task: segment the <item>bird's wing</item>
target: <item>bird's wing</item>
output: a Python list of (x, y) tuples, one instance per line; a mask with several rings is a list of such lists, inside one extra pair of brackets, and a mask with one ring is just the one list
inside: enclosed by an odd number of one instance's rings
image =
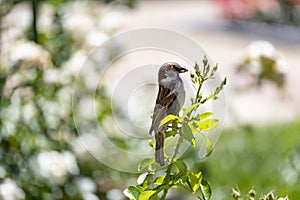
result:
[(152, 131), (157, 129), (159, 125), (161, 120), (162, 120), (167, 116), (167, 112), (171, 105), (173, 104), (177, 97), (175, 93), (174, 94), (175, 86), (176, 85), (171, 84), (170, 87), (167, 88), (161, 85), (159, 85), (159, 89), (154, 110), (151, 128), (150, 127), (149, 134), (153, 133), (152, 132)]

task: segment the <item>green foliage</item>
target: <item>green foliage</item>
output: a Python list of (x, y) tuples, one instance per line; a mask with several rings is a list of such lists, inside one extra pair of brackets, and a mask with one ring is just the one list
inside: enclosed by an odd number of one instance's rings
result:
[[(300, 150), (300, 137), (299, 133), (300, 127), (300, 122), (298, 118), (297, 121), (285, 124), (275, 124), (265, 125), (260, 127), (247, 125), (234, 127), (223, 130), (222, 134), (214, 150), (213, 155), (203, 162), (198, 161), (194, 163), (193, 169), (197, 169), (201, 168), (214, 187), (214, 193), (219, 194), (214, 198), (225, 199), (229, 199), (231, 187), (237, 185), (242, 194), (247, 194), (249, 188), (254, 187), (258, 198), (269, 191), (273, 191), (279, 196), (283, 197), (287, 195), (290, 199), (298, 199), (300, 195), (300, 190), (299, 186), (300, 182), (300, 164), (299, 160)], [(188, 156), (195, 156), (198, 152), (192, 150), (187, 152)]]
[(183, 123), (182, 126), (182, 135), (184, 139), (191, 143), (191, 144), (194, 148), (196, 144), (194, 143), (196, 142), (191, 129), (189, 125), (187, 123)]
[[(8, 40), (3, 41), (6, 47), (1, 54), (0, 73), (0, 188), (10, 188), (0, 191), (0, 199), (24, 199), (39, 200), (60, 199), (77, 200), (87, 198), (88, 194), (94, 199), (105, 199), (107, 190), (121, 188), (127, 183), (127, 178), (135, 175), (115, 171), (95, 160), (81, 145), (79, 136), (73, 119), (72, 100), (72, 90), (76, 74), (74, 68), (81, 65), (81, 57), (74, 66), (71, 62), (75, 56), (74, 52), (89, 52), (84, 41), (74, 41), (68, 31), (63, 26), (65, 10), (69, 8), (71, 1), (65, 0), (52, 0), (46, 1), (32, 0), (36, 7), (31, 10), (29, 0), (29, 7), (23, 5), (24, 11), (39, 16), (43, 14), (40, 9), (46, 7), (54, 11), (46, 15), (50, 19), (49, 29), (42, 31), (36, 21), (27, 28), (13, 27), (18, 33), (15, 39), (15, 34), (9, 35)], [(97, 104), (101, 105), (101, 110), (96, 114), (99, 124), (112, 115), (110, 100), (105, 94), (104, 88), (99, 88), (94, 99)], [(23, 0), (15, 1), (1, 1), (0, 6), (0, 21), (15, 8), (15, 4), (24, 3)], [(1, 28), (1, 34), (6, 38), (10, 31), (11, 25), (6, 22)], [(89, 186), (91, 191), (83, 191), (82, 182)], [(117, 138), (113, 142), (127, 145), (124, 141)], [(83, 85), (81, 95), (85, 95), (87, 91)], [(82, 6), (89, 6), (90, 1), (86, 1)], [(12, 186), (19, 190), (18, 198), (16, 192)], [(78, 81), (84, 82), (83, 77)], [(66, 69), (67, 64), (70, 68)]]
[(160, 123), (159, 127), (160, 127), (165, 124), (169, 123), (171, 121), (177, 120), (177, 122), (180, 118), (177, 116), (173, 115), (169, 115), (163, 119)]
[[(138, 185), (134, 186), (130, 186), (124, 191), (124, 195), (130, 199), (138, 200), (143, 199), (147, 200), (150, 199), (156, 199), (158, 194), (163, 191), (167, 190), (173, 187), (174, 188), (181, 187), (189, 191), (193, 194), (200, 199), (209, 199), (211, 195), (211, 190), (208, 182), (203, 179), (201, 172), (195, 173), (189, 171), (187, 165), (183, 160), (179, 159), (174, 159), (173, 163), (170, 164), (168, 169), (172, 170), (172, 173), (168, 173), (162, 176), (158, 176), (152, 171), (144, 173), (139, 176), (137, 180)], [(201, 192), (202, 196), (198, 196), (197, 192)]]
[[(191, 73), (191, 80), (197, 92), (196, 96), (191, 105), (187, 108), (183, 108), (183, 112), (182, 116), (167, 115), (160, 123), (160, 126), (168, 124), (170, 127), (166, 134), (165, 138), (179, 136), (175, 149), (171, 158), (168, 158), (168, 165), (163, 174), (165, 175), (161, 175), (161, 170), (157, 169), (158, 165), (153, 158), (146, 158), (139, 164), (138, 169), (146, 172), (141, 174), (137, 180), (137, 186), (130, 186), (124, 190), (124, 195), (130, 199), (139, 200), (146, 200), (150, 199), (154, 200), (159, 198), (163, 200), (165, 199), (170, 188), (183, 188), (198, 199), (207, 200), (211, 198), (212, 192), (209, 182), (204, 179), (201, 171), (192, 171), (183, 159), (178, 158), (177, 155), (181, 145), (185, 140), (189, 142), (192, 147), (196, 147), (195, 135), (199, 134), (205, 139), (208, 155), (212, 150), (212, 142), (205, 132), (212, 130), (218, 126), (219, 122), (217, 119), (211, 118), (214, 114), (212, 112), (196, 113), (197, 109), (209, 99), (216, 100), (218, 94), (223, 88), (226, 83), (226, 77), (216, 88), (213, 93), (204, 98), (201, 92), (201, 88), (206, 80), (213, 79), (217, 69), (217, 65), (210, 70), (210, 66), (206, 57), (203, 58), (203, 70), (200, 70), (199, 65), (196, 63), (194, 67), (196, 73)], [(150, 145), (153, 149), (154, 145), (150, 141)]]
[(138, 167), (138, 171), (141, 171), (147, 167), (155, 162), (156, 161), (152, 158), (146, 158), (142, 160)]

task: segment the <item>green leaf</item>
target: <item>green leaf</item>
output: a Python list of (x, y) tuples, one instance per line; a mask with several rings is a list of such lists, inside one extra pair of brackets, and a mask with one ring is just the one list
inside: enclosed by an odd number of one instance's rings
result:
[(218, 95), (219, 93), (223, 88), (226, 84), (227, 82), (227, 78), (225, 77), (222, 82), (221, 82), (219, 86), (216, 87), (214, 94), (216, 97), (217, 93)]
[(173, 186), (173, 184), (171, 180), (169, 180), (169, 183), (165, 183), (157, 186), (154, 190), (158, 193), (162, 191), (163, 190), (168, 189)]
[(151, 196), (149, 200), (159, 200), (158, 196), (159, 195), (155, 194)]
[(188, 116), (189, 117), (192, 111), (193, 111), (198, 108), (201, 104), (202, 103), (196, 103), (194, 104), (193, 104), (187, 108), (184, 109), (183, 117), (184, 116)]
[(200, 121), (209, 117), (213, 115), (213, 113), (211, 112), (203, 112), (205, 113), (201, 113), (198, 117), (198, 118)]
[(219, 122), (219, 120), (215, 119), (207, 119), (209, 120), (202, 121), (198, 121), (197, 124), (200, 129), (201, 130), (208, 131), (213, 129), (218, 126)]
[(178, 126), (178, 121), (176, 120), (175, 119), (172, 123), (172, 128), (173, 126), (176, 131), (178, 129), (176, 129)]
[(158, 177), (157, 177), (153, 183), (159, 185), (160, 185), (164, 182), (165, 176), (160, 176)]
[(210, 155), (213, 149), (213, 144), (211, 140), (209, 140), (211, 139), (205, 136), (206, 144), (207, 152), (206, 157)]
[(218, 64), (216, 64), (211, 71), (210, 76), (212, 79), (215, 73), (218, 69)]
[(175, 120), (179, 120), (181, 118), (179, 117), (171, 114), (167, 116), (162, 120), (161, 121), (159, 127), (160, 127), (165, 124), (166, 124), (171, 121)]
[(182, 128), (182, 132), (184, 139), (185, 139), (190, 142), (193, 147), (195, 147), (196, 143), (194, 142), (196, 142), (191, 129), (187, 123), (183, 123)]
[(205, 54), (202, 61), (204, 66), (204, 67), (208, 64), (208, 60), (206, 55)]
[(192, 172), (188, 174), (188, 179), (191, 190), (194, 192), (199, 189), (201, 181), (202, 181), (202, 174), (201, 172), (194, 174), (196, 173)]
[(138, 166), (138, 171), (140, 171), (144, 169), (155, 162), (153, 158), (146, 158), (142, 160)]
[(170, 130), (172, 131), (167, 131), (166, 134), (165, 138), (172, 137), (170, 136), (175, 136), (177, 133), (177, 131), (175, 130)]
[(209, 182), (206, 180), (204, 179), (201, 181), (200, 188), (204, 198), (204, 200), (209, 200), (211, 198), (212, 192)]
[(148, 176), (148, 172), (144, 172), (146, 173), (142, 173), (138, 178), (137, 181), (138, 185), (142, 185), (147, 177)]
[(130, 186), (124, 190), (123, 193), (123, 194), (131, 200), (138, 200), (140, 195), (140, 191), (137, 187), (133, 186)]
[(198, 127), (197, 123), (199, 122), (196, 120), (192, 120), (188, 122), (188, 124), (192, 132), (192, 134), (196, 134), (200, 133), (200, 130), (197, 129)]
[(138, 200), (150, 200), (148, 199), (158, 191), (152, 190), (146, 190), (148, 191), (143, 191), (140, 195)]
[(185, 174), (187, 171), (187, 165), (184, 163), (185, 162), (179, 159), (178, 158), (175, 162), (175, 165), (179, 172), (180, 172)]

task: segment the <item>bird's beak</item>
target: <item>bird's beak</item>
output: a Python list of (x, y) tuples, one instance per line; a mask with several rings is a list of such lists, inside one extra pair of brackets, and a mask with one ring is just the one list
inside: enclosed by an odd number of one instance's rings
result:
[(188, 71), (186, 68), (182, 67), (179, 69), (179, 73), (184, 73)]

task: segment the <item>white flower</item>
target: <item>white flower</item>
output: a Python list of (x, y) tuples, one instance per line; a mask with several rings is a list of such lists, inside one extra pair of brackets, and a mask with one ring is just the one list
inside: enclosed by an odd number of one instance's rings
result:
[(246, 69), (252, 74), (255, 75), (260, 75), (264, 70), (263, 68), (264, 66), (261, 60), (262, 57), (269, 59), (275, 62), (276, 72), (283, 73), (283, 75), (286, 71), (286, 66), (287, 66), (286, 62), (282, 53), (277, 50), (274, 46), (274, 45), (267, 41), (260, 40), (258, 41), (254, 41), (249, 44), (246, 49), (243, 56), (242, 55), (242, 59), (241, 63), (247, 61)]
[(3, 19), (3, 27), (7, 27), (9, 28), (13, 27), (19, 29), (23, 31), (27, 29), (28, 29), (31, 24), (32, 20), (31, 5), (28, 3), (30, 2), (20, 2), (22, 3), (15, 4), (12, 8), (12, 9)]
[(54, 15), (54, 8), (48, 4), (46, 3), (42, 3), (39, 7), (39, 14), (37, 23), (38, 29), (40, 33), (46, 33), (50, 31), (53, 27), (54, 21), (53, 17)]
[(262, 71), (262, 68), (260, 62), (257, 60), (251, 60), (249, 64), (247, 66), (248, 71), (252, 74), (255, 75), (260, 75)]
[(93, 19), (94, 18), (90, 15), (88, 7), (79, 2), (71, 2), (73, 3), (66, 4), (62, 9), (63, 16), (62, 20), (62, 24), (65, 30), (67, 30), (73, 39), (80, 42), (80, 41), (85, 40), (84, 39), (88, 32), (94, 28), (95, 26)]
[(48, 52), (42, 47), (33, 42), (22, 40), (18, 40), (13, 43), (10, 47), (8, 54), (9, 63), (7, 63), (11, 66), (18, 64), (24, 66), (36, 66), (44, 68), (48, 67), (51, 63), (50, 56)]
[(0, 115), (3, 121), (2, 123), (3, 131), (2, 135), (5, 136), (7, 136), (15, 133), (16, 126), (21, 115), (20, 110), (20, 99), (18, 95), (17, 94), (13, 94), (11, 98), (11, 104), (1, 109)]
[(0, 199), (11, 200), (16, 200), (25, 199), (25, 195), (23, 190), (19, 187), (18, 186), (15, 181), (9, 178), (6, 178), (0, 185)]
[(118, 189), (112, 189), (108, 191), (106, 195), (107, 199), (110, 200), (120, 200), (124, 199), (122, 191)]
[(83, 196), (83, 200), (99, 200), (99, 199), (95, 194), (91, 193), (85, 193)]
[(60, 183), (58, 184), (64, 183), (69, 173), (70, 174), (77, 174), (79, 173), (79, 169), (75, 157), (71, 152), (67, 151), (61, 153), (56, 151), (50, 151), (48, 152), (43, 152), (38, 155), (35, 162), (32, 163), (32, 168), (34, 168), (33, 171), (37, 172), (37, 175), (39, 175), (44, 178), (48, 179), (51, 183)]
[(250, 43), (246, 50), (247, 53), (250, 59), (257, 59), (262, 56), (264, 56), (268, 58), (275, 59), (275, 61), (278, 56), (278, 52), (275, 48), (270, 42), (261, 40), (257, 40), (259, 41), (254, 41)]
[(105, 15), (103, 17), (101, 21), (101, 22), (100, 26), (106, 30), (109, 31), (113, 31), (120, 27), (122, 23), (122, 17), (121, 13), (117, 12), (116, 12), (110, 11), (112, 12), (109, 12)]
[(287, 67), (288, 65), (284, 55), (280, 52), (279, 51), (277, 61), (277, 65), (276, 65), (279, 72), (284, 73), (282, 74), (286, 74), (288, 69)]
[(58, 101), (51, 101), (43, 99), (41, 99), (40, 102), (42, 106), (42, 108), (45, 114), (45, 119), (50, 129), (51, 128), (55, 129), (59, 126), (60, 120), (60, 118), (59, 118), (62, 107), (61, 106)]
[(78, 137), (73, 141), (72, 140), (72, 145), (74, 149), (77, 156), (80, 157), (81, 160), (86, 160), (90, 159), (91, 153), (94, 157), (94, 155), (98, 155), (104, 152), (105, 152), (105, 148), (103, 146), (99, 145), (101, 142), (99, 135), (98, 135), (91, 133), (80, 133), (80, 136)]
[(92, 193), (96, 192), (97, 188), (97, 187), (94, 181), (91, 179), (87, 177), (82, 177), (77, 180), (76, 179), (76, 184), (78, 188), (82, 195), (83, 194), (88, 193)]
[(6, 176), (7, 172), (6, 172), (5, 168), (0, 165), (0, 179), (2, 179)]
[(43, 80), (47, 83), (56, 83), (60, 82), (61, 78), (60, 79), (61, 72), (57, 69), (49, 69), (47, 70), (46, 70), (43, 76)]
[(86, 52), (82, 50), (79, 50), (75, 52), (67, 62), (63, 64), (62, 68), (64, 72), (62, 73), (67, 73), (65, 74), (76, 76), (77, 74), (80, 70), (86, 60), (88, 56)]
[(34, 117), (36, 110), (34, 105), (32, 104), (34, 103), (27, 103), (27, 104), (23, 106), (22, 111), (22, 116), (26, 122), (28, 122)]
[(72, 14), (74, 15), (69, 15), (65, 16), (63, 23), (64, 28), (67, 30), (74, 40), (80, 41), (84, 39), (85, 35), (92, 29), (94, 25), (92, 20), (89, 16), (85, 15), (77, 14)]
[(102, 43), (108, 39), (108, 36), (104, 33), (100, 31), (92, 31), (88, 33), (85, 39), (85, 45), (88, 47), (93, 48), (97, 47), (102, 44)]
[(95, 99), (86, 97), (85, 97), (80, 100), (78, 108), (78, 111), (83, 119), (95, 119), (96, 117), (96, 109), (97, 111), (99, 106), (96, 100), (95, 102)]
[(56, 93), (58, 100), (60, 104), (60, 108), (59, 115), (61, 118), (65, 118), (70, 117), (67, 115), (69, 115), (72, 108), (71, 102), (72, 100), (72, 87), (68, 86), (66, 86), (62, 88)]
[(82, 195), (84, 200), (99, 200), (99, 198), (94, 194), (92, 193), (96, 192), (97, 188), (96, 183), (91, 179), (87, 177), (83, 177), (76, 180), (76, 184), (79, 190)]

